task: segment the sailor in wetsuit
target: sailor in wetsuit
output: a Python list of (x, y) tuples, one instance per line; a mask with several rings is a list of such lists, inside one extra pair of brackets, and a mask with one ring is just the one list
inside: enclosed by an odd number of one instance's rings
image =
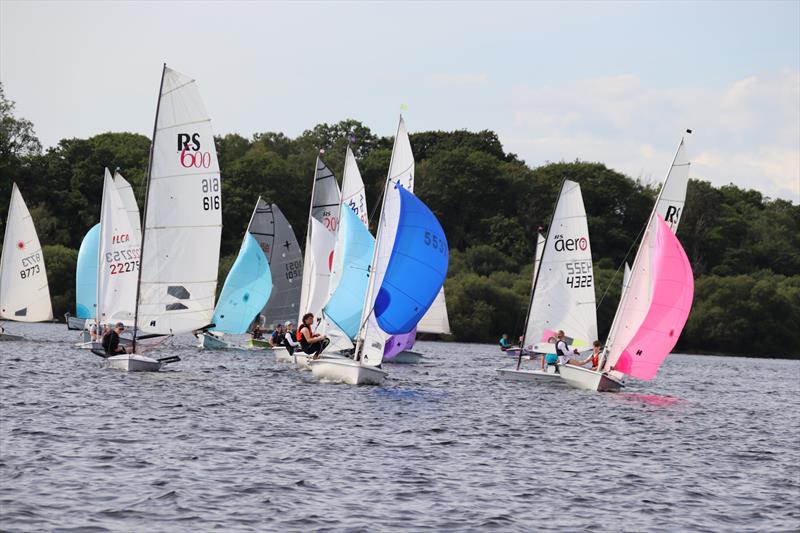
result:
[(126, 354), (127, 350), (122, 346), (120, 346), (120, 334), (125, 330), (124, 325), (120, 322), (118, 322), (113, 329), (106, 334), (103, 338), (102, 343), (103, 348), (107, 357), (117, 355)]

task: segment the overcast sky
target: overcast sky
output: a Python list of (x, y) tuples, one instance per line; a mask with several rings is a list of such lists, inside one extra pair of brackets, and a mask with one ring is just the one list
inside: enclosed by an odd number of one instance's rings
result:
[(533, 166), (549, 161), (582, 159), (602, 162), (631, 176), (653, 181), (662, 179), (685, 127), (695, 131), (686, 141), (695, 177), (757, 189), (771, 196), (800, 201), (800, 2), (534, 3), (464, 2), (326, 3), (206, 2), (22, 2), (4, 0), (0, 2), (0, 77), (8, 97), (17, 102), (17, 114), (32, 120), (43, 144), (50, 147), (65, 137), (85, 137), (107, 131), (134, 131), (150, 136), (162, 62), (198, 80), (216, 133), (281, 131), (293, 137), (316, 124), (354, 117), (379, 134), (393, 136), (401, 104), (410, 131), (468, 129), (497, 131), (505, 147)]

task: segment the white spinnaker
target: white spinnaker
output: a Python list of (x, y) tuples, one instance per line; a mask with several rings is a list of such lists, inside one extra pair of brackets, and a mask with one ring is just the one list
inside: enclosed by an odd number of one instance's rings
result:
[(628, 282), (622, 293), (620, 302), (613, 320), (605, 347), (606, 357), (606, 369), (611, 369), (617, 361), (643, 321), (649, 308), (651, 293), (651, 261), (655, 235), (654, 224), (656, 214), (661, 215), (673, 233), (677, 232), (685, 201), (690, 165), (684, 145), (685, 140), (681, 139), (672, 163), (665, 178), (647, 224), (647, 228), (634, 260)]
[(342, 189), (342, 203), (348, 205), (365, 225), (368, 226), (368, 212), (365, 191), (365, 187), (353, 153), (349, 146), (347, 148), (343, 174)]
[(129, 182), (116, 171), (113, 179), (120, 197), (131, 221), (131, 227), (140, 239), (141, 233), (141, 228), (140, 213), (133, 189)]
[(100, 223), (100, 235), (98, 249), (97, 296), (97, 322), (101, 324), (121, 322), (128, 326), (132, 326), (135, 320), (136, 290), (140, 260), (140, 236), (134, 227), (131, 215), (110, 172), (106, 168), (105, 172)]
[[(339, 214), (341, 195), (339, 187), (334, 174), (321, 159), (317, 158), (316, 163), (305, 245), (305, 252), (303, 262), (303, 274), (298, 323), (301, 323), (303, 315), (311, 311), (317, 319), (321, 316), (321, 310), (329, 294), (330, 274), (330, 256), (333, 252), (336, 233), (339, 223)], [(321, 250), (323, 245), (330, 245), (326, 254)], [(312, 224), (313, 219), (317, 221), (319, 225)]]
[(378, 227), (375, 250), (361, 323), (365, 325), (359, 339), (361, 343), (361, 362), (371, 366), (379, 366), (382, 361), (385, 342), (388, 336), (381, 330), (374, 316), (373, 307), (387, 268), (393, 247), (399, 222), (400, 208), (400, 194), (395, 185), (400, 185), (410, 192), (414, 191), (414, 179), (415, 165), (409, 138), (404, 121), (401, 115), (392, 153), (389, 171), (387, 177)]
[(586, 214), (579, 184), (566, 179), (563, 184), (548, 232), (540, 262), (525, 332), (524, 346), (537, 352), (550, 351), (552, 344), (546, 341), (555, 331), (564, 330), (567, 336), (573, 338), (577, 345), (588, 345), (597, 338), (597, 327), (591, 251)]
[(444, 287), (442, 287), (431, 306), (417, 325), (416, 330), (419, 333), (444, 334), (451, 334), (444, 290)]
[(43, 254), (31, 215), (16, 184), (14, 182), (5, 231), (2, 253), (0, 260), (0, 319), (5, 319), (24, 322), (37, 322), (51, 320), (53, 316), (48, 283)]
[(208, 325), (213, 315), (219, 258), (221, 230), (221, 180), (210, 120), (194, 80), (165, 66), (157, 115), (145, 209), (138, 307), (138, 327), (147, 332), (164, 334), (189, 332)]

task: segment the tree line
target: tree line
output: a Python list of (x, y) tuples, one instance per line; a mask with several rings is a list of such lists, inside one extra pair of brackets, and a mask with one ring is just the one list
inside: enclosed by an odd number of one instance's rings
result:
[[(652, 209), (658, 185), (628, 177), (597, 162), (555, 162), (532, 168), (504, 148), (494, 131), (423, 131), (410, 136), (416, 162), (415, 191), (441, 220), (449, 242), (451, 262), (445, 286), (454, 341), (493, 342), (504, 332), (515, 338), (522, 331), (529, 298), (537, 228), (546, 228), (563, 178), (580, 182), (587, 212), (594, 264), (600, 337), (605, 338), (619, 299), (622, 261), (633, 259), (639, 234)], [(732, 185), (716, 187), (697, 177), (690, 180), (678, 235), (692, 263), (696, 281), (694, 307), (677, 349), (688, 351), (778, 357), (800, 357), (800, 244), (800, 206)], [(146, 136), (130, 133), (104, 133), (85, 139), (62, 139), (56, 146), (43, 150), (30, 122), (14, 115), (14, 103), (4, 97), (0, 84), (0, 199), (0, 220), (5, 224), (12, 182), (17, 182), (32, 214), (44, 250), (55, 316), (74, 310), (76, 254), (84, 235), (99, 219), (104, 166), (118, 170), (133, 185), (142, 206), (150, 142)], [(340, 178), (347, 144), (353, 148), (364, 180), (373, 228), (377, 221), (376, 208), (388, 168), (393, 138), (378, 136), (356, 119), (332, 124), (320, 124), (293, 138), (277, 132), (220, 135), (215, 138), (222, 178), (223, 220), (219, 287), (232, 263), (258, 195), (281, 206), (302, 243), (305, 234), (315, 159), (318, 153)]]

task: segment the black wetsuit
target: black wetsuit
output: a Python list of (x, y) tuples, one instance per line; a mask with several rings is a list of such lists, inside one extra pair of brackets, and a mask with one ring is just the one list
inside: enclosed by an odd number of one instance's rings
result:
[(105, 352), (107, 356), (111, 356), (125, 353), (124, 348), (120, 347), (120, 338), (117, 332), (112, 330), (104, 336), (102, 341), (102, 345)]

